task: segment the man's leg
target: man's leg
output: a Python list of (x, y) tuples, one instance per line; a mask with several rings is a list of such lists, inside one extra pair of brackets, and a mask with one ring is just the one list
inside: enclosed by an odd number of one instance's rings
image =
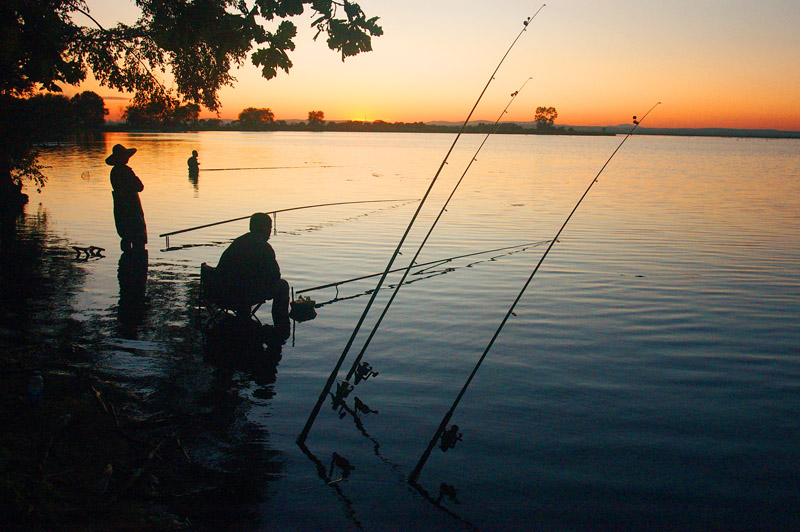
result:
[(287, 281), (283, 279), (279, 279), (276, 284), (274, 294), (272, 300), (272, 313), (273, 323), (277, 328), (285, 325), (288, 329), (289, 321), (289, 295), (290, 289)]

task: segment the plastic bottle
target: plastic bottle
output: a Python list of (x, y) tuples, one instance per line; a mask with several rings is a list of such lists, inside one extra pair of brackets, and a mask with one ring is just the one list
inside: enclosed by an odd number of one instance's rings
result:
[(28, 399), (31, 404), (38, 407), (42, 402), (43, 388), (44, 385), (41, 371), (35, 370), (29, 380), (28, 387)]

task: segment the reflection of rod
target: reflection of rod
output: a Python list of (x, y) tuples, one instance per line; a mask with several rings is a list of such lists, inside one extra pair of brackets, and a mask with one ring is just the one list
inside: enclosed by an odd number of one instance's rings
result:
[(441, 493), (438, 499), (432, 496), (419, 484), (415, 482), (410, 482), (408, 483), (419, 492), (421, 496), (436, 507), (455, 519), (466, 525), (472, 530), (480, 530), (475, 525), (460, 516), (456, 513), (444, 506), (441, 502)]
[(639, 121), (634, 115), (633, 127), (616, 148), (591, 182), (563, 223), (541, 257), (536, 266), (507, 312), (501, 322), (449, 410), (442, 420), (428, 446), (419, 460), (409, 478), (409, 483), (416, 483), (422, 469), (437, 441), (445, 429), (465, 392), (494, 343), (506, 323), (549, 252), (581, 203), (606, 167), (625, 142), (634, 132), (638, 127), (640, 123), (661, 102), (657, 102)]
[[(407, 478), (401, 470), (400, 466), (394, 463), (382, 455), (380, 451), (380, 443), (368, 433), (356, 409), (351, 409), (345, 406), (345, 411), (352, 416), (354, 423), (361, 434), (373, 443), (373, 453), (396, 474), (403, 483), (407, 483)], [(448, 508), (441, 503), (441, 494), (438, 499), (431, 496), (423, 487), (416, 483), (411, 485), (430, 503), (439, 510), (442, 511), (451, 517), (466, 525), (472, 530), (479, 530), (476, 526)], [(304, 444), (299, 444), (304, 453), (309, 454)], [(358, 401), (357, 396), (354, 400)], [(320, 464), (318, 464), (318, 472)]]
[[(412, 199), (387, 199), (385, 200), (378, 200), (356, 201), (340, 202), (320, 204), (265, 211), (271, 213), (285, 212), (304, 209), (331, 206), (383, 202), (417, 201)], [(179, 230), (162, 234), (158, 237), (167, 237), (178, 234), (205, 228), (242, 220), (249, 219), (251, 215), (231, 219)]]
[(432, 223), (426, 235), (421, 242), (416, 252), (410, 261), (409, 267), (403, 274), (377, 320), (374, 325), (360, 351), (353, 362), (351, 368), (347, 374), (346, 379), (350, 380), (358, 365), (363, 357), (371, 342), (409, 273), (411, 267), (416, 261), (456, 192), (483, 147), (493, 133), (496, 133), (499, 128), (501, 120), (520, 92), (531, 78), (528, 78), (522, 85), (520, 89), (511, 94), (511, 99), (497, 118), (493, 129), (485, 135), (483, 140), (468, 163), (461, 176), (454, 186), (449, 196), (442, 206), (440, 211)]
[(318, 476), (324, 481), (326, 485), (333, 488), (341, 499), (344, 505), (344, 509), (346, 517), (351, 520), (358, 530), (364, 530), (362, 525), (355, 515), (355, 511), (352, 502), (343, 492), (337, 481), (332, 481), (324, 464), (303, 444), (297, 444), (302, 452), (315, 464)]
[[(402, 267), (390, 270), (389, 273), (392, 273), (404, 270), (419, 268), (423, 268), (427, 266), (450, 262), (454, 260), (495, 252), (543, 244), (548, 241), (535, 242), (498, 248), (494, 249), (455, 256), (423, 263), (413, 264), (413, 266)], [(299, 294), (314, 291), (321, 290), (326, 288), (337, 287), (341, 285), (378, 276), (384, 273), (380, 272), (349, 279), (296, 291), (295, 294)]]
[(466, 128), (470, 119), (492, 81), (507, 57), (522, 35), (527, 29), (530, 22), (542, 9), (544, 4), (533, 16), (524, 21), (524, 26), (507, 50), (497, 65), (483, 89), (479, 95), (447, 152), (429, 185), (398, 244), (388, 262), (384, 272), (378, 282), (343, 351), (333, 369), (297, 440), (300, 444), (305, 440), (318, 414), (320, 409), (335, 381), (339, 371), (363, 323), (389, 272), (420, 212), (456, 144)]

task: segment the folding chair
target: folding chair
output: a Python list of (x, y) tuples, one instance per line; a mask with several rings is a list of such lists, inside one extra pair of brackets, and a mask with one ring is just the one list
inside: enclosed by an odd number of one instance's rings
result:
[(232, 301), (225, 298), (225, 294), (220, 292), (215, 282), (216, 269), (206, 263), (202, 263), (198, 313), (204, 308), (208, 314), (208, 318), (204, 324), (206, 328), (226, 317), (235, 316), (239, 318), (245, 317), (261, 324), (256, 313), (266, 299), (251, 301)]

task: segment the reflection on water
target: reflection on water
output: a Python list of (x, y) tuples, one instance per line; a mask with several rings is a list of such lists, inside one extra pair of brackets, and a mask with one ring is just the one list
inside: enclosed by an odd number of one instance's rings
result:
[[(452, 421), (467, 436), (445, 452), (436, 449), (419, 480), (430, 492), (407, 487), (405, 478), (543, 249), (478, 258), (468, 267), (435, 263), (400, 293), (370, 351), (370, 367), (381, 375), (361, 380), (357, 391), (322, 412), (303, 450), (293, 442), (357, 319), (375, 279), (353, 281), (349, 296), (334, 295), (315, 320), (297, 324), (295, 342), (283, 346), (279, 357), (254, 349), (248, 363), (229, 356), (248, 341), (204, 342), (196, 323), (200, 263), (215, 263), (223, 246), (247, 228), (233, 223), (186, 234), (168, 251), (151, 249), (144, 274), (117, 277), (129, 264), (117, 251), (105, 157), (114, 143), (138, 146), (136, 170), (146, 185), (141, 197), (151, 232), (157, 234), (263, 211), (330, 202), (415, 197), (424, 189), (452, 138), (446, 135), (243, 133), (204, 132), (187, 134), (108, 134), (94, 144), (54, 147), (42, 161), (52, 167), (52, 180), (27, 208), (45, 205), (50, 237), (69, 245), (104, 247), (108, 258), (76, 262), (72, 252), (27, 251), (42, 267), (32, 275), (61, 301), (58, 314), (70, 314), (82, 343), (97, 349), (97, 368), (162, 407), (199, 421), (187, 450), (194, 461), (231, 473), (255, 502), (265, 528), (332, 529), (463, 529), (515, 530), (522, 522), (539, 529), (665, 529), (800, 528), (796, 482), (800, 452), (800, 331), (796, 322), (800, 311), (800, 150), (796, 141), (631, 137), (570, 222), (481, 368)], [(618, 141), (614, 138), (493, 136), (432, 235), (419, 263), (550, 238)], [(280, 214), (273, 243), (285, 278), (298, 290), (381, 272), (416, 204), (381, 208), (343, 206)], [(467, 136), (456, 150), (407, 245), (414, 250), (480, 139)], [(5, 338), (50, 327), (51, 307), (35, 302), (6, 314)], [(203, 194), (186, 184), (186, 155), (194, 148), (204, 155)], [(102, 344), (118, 335), (130, 316), (137, 340), (164, 347), (164, 351)], [(12, 327), (18, 311), (43, 317), (24, 333)], [(334, 453), (352, 466), (347, 477)], [(7, 264), (4, 275), (25, 275)], [(15, 287), (2, 287), (11, 302)]]
[[(67, 344), (79, 334), (77, 325), (71, 318), (71, 299), (80, 288), (87, 274), (83, 261), (76, 259), (74, 251), (70, 249), (66, 240), (54, 234), (50, 218), (46, 210), (41, 209), (32, 213), (27, 212), (19, 219), (19, 226), (14, 238), (0, 254), (0, 342), (7, 347), (15, 346), (31, 348), (32, 353), (40, 353), (47, 344)], [(28, 206), (25, 211), (33, 210)]]
[(195, 193), (195, 197), (197, 197), (199, 192), (199, 171), (195, 171), (189, 170), (188, 175), (189, 182), (192, 184)]
[(145, 310), (145, 297), (147, 280), (148, 258), (148, 252), (144, 249), (139, 250), (133, 249), (123, 252), (120, 257), (118, 266), (119, 298), (118, 318), (121, 326), (121, 334), (123, 338), (136, 339), (136, 329), (143, 319)]
[[(13, 246), (0, 255), (0, 344), (4, 350), (17, 348), (25, 364), (63, 367), (63, 363), (78, 362), (92, 368), (98, 382), (120, 384), (132, 394), (135, 411), (119, 411), (119, 419), (134, 425), (125, 428), (147, 443), (148, 436), (156, 438), (145, 454), (158, 444), (159, 456), (142, 482), (157, 499), (177, 497), (186, 503), (194, 519), (210, 526), (231, 527), (230, 511), (242, 515), (243, 524), (256, 520), (255, 509), (265, 501), (268, 483), (281, 476), (284, 467), (280, 452), (271, 449), (269, 430), (248, 419), (253, 402), (249, 389), (254, 382), (261, 388), (252, 394), (263, 404), (273, 399), (279, 355), (257, 368), (242, 366), (219, 366), (203, 363), (203, 344), (193, 321), (193, 307), (180, 301), (188, 301), (193, 287), (184, 283), (186, 271), (175, 272), (162, 263), (150, 261), (147, 251), (121, 253), (118, 262), (106, 260), (101, 254), (85, 253), (91, 247), (55, 235), (48, 211), (42, 207), (37, 213), (26, 215)], [(89, 288), (85, 281), (108, 267), (117, 274), (110, 279), (119, 288), (102, 295), (109, 305), (89, 315), (75, 309), (76, 295)], [(80, 526), (84, 517), (78, 516), (64, 523)], [(120, 478), (111, 485), (115, 491), (125, 472), (114, 468)], [(179, 486), (186, 491), (171, 493), (173, 486)]]

